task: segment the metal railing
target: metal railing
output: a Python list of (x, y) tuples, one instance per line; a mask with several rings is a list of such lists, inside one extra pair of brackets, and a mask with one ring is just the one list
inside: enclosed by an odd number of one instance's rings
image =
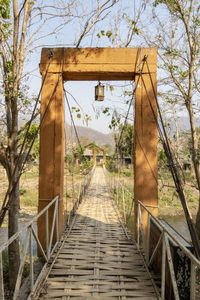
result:
[[(58, 203), (59, 199), (57, 195), (37, 216), (33, 217), (31, 221), (26, 224), (23, 229), (19, 231), (15, 234), (6, 242), (0, 247), (0, 300), (6, 300), (5, 296), (4, 285), (3, 264), (3, 260), (2, 256), (3, 252), (8, 250), (9, 245), (11, 245), (14, 241), (19, 240), (23, 240), (23, 252), (21, 256), (19, 269), (17, 279), (13, 296), (13, 300), (17, 300), (19, 295), (21, 285), (23, 276), (23, 271), (28, 258), (29, 264), (29, 273), (30, 291), (28, 300), (34, 292), (40, 281), (43, 275), (49, 259), (57, 246), (59, 241), (58, 226)], [(84, 178), (83, 182), (80, 183), (78, 197), (69, 214), (70, 215), (76, 210), (79, 205), (81, 200), (84, 195), (92, 177), (95, 168), (93, 168)], [(45, 263), (42, 268), (36, 280), (34, 274), (34, 262), (33, 245), (34, 241), (40, 250), (41, 254), (45, 261)], [(46, 239), (45, 250), (39, 240), (37, 232), (34, 227), (35, 224), (42, 215), (45, 215), (45, 231)], [(49, 209), (53, 207), (53, 215), (51, 227), (51, 232), (49, 232)]]
[[(111, 175), (109, 171), (104, 167), (104, 173), (107, 179), (108, 185), (109, 185), (110, 191), (113, 195), (116, 201), (116, 203), (118, 207), (122, 214), (124, 223), (126, 224), (127, 222), (127, 218), (130, 216), (133, 206), (134, 197), (132, 192), (118, 179)], [(130, 209), (130, 205), (127, 205), (126, 196), (127, 193), (128, 197), (133, 201), (127, 201), (131, 204), (131, 208)]]
[(93, 167), (87, 175), (85, 176), (84, 177), (82, 181), (74, 185), (74, 186), (78, 187), (78, 195), (76, 200), (74, 202), (72, 198), (71, 197), (70, 210), (68, 213), (67, 224), (69, 225), (71, 218), (74, 214), (80, 203), (83, 196), (84, 196), (93, 175), (95, 168), (95, 166), (93, 166)]
[[(21, 239), (19, 238), (25, 235), (23, 251), (21, 258), (20, 263), (17, 279), (13, 296), (13, 300), (16, 300), (18, 297), (23, 275), (23, 272), (28, 255), (28, 257), (30, 264), (29, 274), (30, 282), (30, 292), (32, 293), (37, 284), (38, 280), (34, 281), (34, 270), (33, 247), (33, 241), (35, 241), (40, 250), (42, 255), (46, 262), (47, 262), (54, 250), (57, 245), (59, 236), (58, 235), (58, 203), (59, 199), (57, 195), (42, 211), (29, 222), (25, 225), (23, 229), (19, 231), (15, 234), (5, 243), (0, 247), (0, 299), (3, 300), (5, 299), (4, 287), (3, 268), (3, 262), (2, 255), (3, 251), (7, 250), (9, 246), (15, 241)], [(43, 248), (40, 242), (36, 231), (35, 230), (34, 225), (42, 215), (45, 215), (46, 241), (46, 249)], [(51, 232), (49, 234), (49, 209), (54, 207), (53, 214), (52, 224), (51, 228)], [(56, 240), (53, 246), (53, 242), (54, 230), (56, 233)]]
[[(159, 219), (154, 216), (151, 212), (142, 202), (138, 201), (137, 229), (137, 245), (140, 250), (142, 245), (145, 255), (145, 259), (148, 267), (151, 265), (157, 253), (160, 246), (162, 245), (162, 253), (161, 276), (161, 298), (165, 300), (166, 284), (166, 262), (168, 262), (170, 277), (173, 291), (175, 300), (179, 300), (180, 298), (177, 281), (175, 274), (174, 267), (170, 245), (170, 242), (173, 241), (183, 252), (190, 261), (190, 300), (195, 300), (196, 286), (196, 273), (197, 269), (200, 269), (200, 261), (184, 246), (181, 243), (164, 225)], [(159, 238), (157, 244), (153, 245), (153, 251), (150, 257), (150, 229), (151, 219), (158, 226), (161, 233)], [(145, 210), (148, 215), (147, 232), (147, 238), (145, 241), (141, 208)]]

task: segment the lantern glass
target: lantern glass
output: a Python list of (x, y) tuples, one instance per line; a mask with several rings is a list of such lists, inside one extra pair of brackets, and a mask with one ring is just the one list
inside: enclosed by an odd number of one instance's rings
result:
[(100, 83), (96, 86), (95, 87), (95, 100), (98, 101), (103, 101), (104, 99), (104, 86)]

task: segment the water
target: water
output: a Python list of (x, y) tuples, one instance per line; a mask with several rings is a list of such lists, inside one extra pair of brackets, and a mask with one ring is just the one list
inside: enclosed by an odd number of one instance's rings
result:
[[(4, 244), (4, 243), (8, 241), (8, 229), (7, 227), (4, 227), (0, 228), (0, 246)], [(26, 231), (24, 231), (20, 236), (19, 238), (22, 244), (23, 247), (25, 245), (26, 235)], [(33, 254), (36, 255), (37, 251), (37, 242), (36, 244), (34, 237), (33, 240)], [(19, 225), (19, 231), (22, 230), (27, 223), (28, 222), (20, 222)], [(34, 222), (33, 227), (34, 229), (37, 234), (37, 224), (35, 223)]]
[(165, 216), (161, 219), (163, 219), (169, 223), (181, 236), (189, 242), (191, 242), (191, 239), (189, 231), (187, 224), (187, 223), (184, 216)]
[[(189, 242), (191, 241), (191, 239), (188, 227), (184, 216), (165, 216), (159, 218), (164, 220), (176, 230), (183, 238)], [(134, 216), (131, 216), (128, 220), (127, 225), (129, 229), (133, 234), (134, 232)]]

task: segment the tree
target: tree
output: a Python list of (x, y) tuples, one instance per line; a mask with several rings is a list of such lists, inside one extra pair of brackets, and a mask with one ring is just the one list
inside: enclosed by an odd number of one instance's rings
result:
[(129, 156), (127, 157), (132, 157), (133, 147), (133, 125), (129, 123), (124, 124), (126, 125), (120, 124), (118, 128), (118, 134), (117, 132), (114, 136), (116, 148), (118, 148), (117, 152), (119, 153), (121, 159), (122, 158)]
[(199, 207), (196, 219), (196, 227), (200, 236), (200, 176), (199, 153), (199, 132), (198, 134), (195, 115), (199, 110), (199, 105), (197, 100), (200, 94), (200, 90), (199, 86), (200, 80), (199, 74), (200, 60), (200, 8), (199, 1), (191, 0), (175, 0), (171, 1), (167, 0), (150, 1), (153, 6), (151, 18), (151, 27), (153, 30), (143, 31), (142, 34), (147, 44), (158, 48), (159, 62), (158, 66), (162, 77), (159, 82), (164, 86), (160, 94), (160, 98), (164, 101), (167, 99), (177, 107), (177, 112), (181, 107), (183, 110), (183, 114), (187, 114), (190, 122), (191, 150), (194, 170), (197, 188), (199, 192)]
[[(74, 41), (70, 41), (71, 45), (79, 47), (86, 35), (91, 32), (95, 25), (106, 17), (113, 7), (118, 1), (105, 0), (105, 1), (94, 0), (91, 7), (86, 11), (77, 0), (58, 1), (54, 0), (45, 1), (41, 0), (34, 1), (30, 0), (0, 0), (0, 68), (2, 76), (1, 87), (2, 96), (0, 100), (2, 108), (1, 113), (1, 128), (6, 134), (0, 142), (0, 163), (5, 169), (7, 174), (9, 185), (0, 214), (1, 225), (7, 211), (9, 216), (8, 233), (9, 238), (18, 231), (19, 197), (19, 179), (27, 159), (29, 143), (23, 143), (20, 146), (20, 136), (23, 130), (19, 128), (19, 119), (23, 114), (26, 115), (26, 124), (23, 129), (28, 133), (30, 128), (31, 123), (38, 115), (38, 108), (34, 111), (30, 121), (27, 116), (27, 111), (29, 116), (35, 100), (31, 102), (29, 92), (24, 89), (27, 76), (24, 71), (24, 63), (38, 47), (49, 44), (49, 36), (58, 38), (58, 34), (75, 20), (80, 21), (80, 34), (75, 36)], [(10, 289), (13, 290), (15, 285), (20, 260), (18, 240), (9, 246), (9, 279)]]

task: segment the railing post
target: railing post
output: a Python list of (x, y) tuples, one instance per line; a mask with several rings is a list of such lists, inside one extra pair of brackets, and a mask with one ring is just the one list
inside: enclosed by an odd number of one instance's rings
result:
[(145, 236), (144, 234), (143, 223), (142, 216), (141, 207), (140, 205), (139, 213), (139, 217), (141, 229), (142, 240), (143, 244), (144, 254), (146, 251)]
[(191, 270), (190, 285), (190, 300), (195, 300), (196, 283), (196, 268), (195, 264), (191, 261)]
[(180, 299), (176, 279), (173, 265), (171, 253), (169, 242), (168, 235), (167, 237), (165, 233), (164, 236), (166, 247), (167, 258), (170, 272), (171, 279), (174, 295), (175, 300), (179, 300)]
[(79, 184), (79, 190), (77, 204), (77, 209), (78, 207), (80, 202), (81, 192), (81, 181)]
[(31, 293), (33, 291), (34, 283), (34, 277), (33, 262), (33, 251), (32, 236), (32, 224), (29, 229), (30, 233), (29, 242), (29, 249), (30, 265), (30, 289)]
[(164, 232), (162, 240), (162, 264), (161, 273), (162, 271), (161, 276), (161, 298), (164, 300), (165, 298), (165, 280), (166, 264), (166, 251), (165, 236), (165, 232)]
[(57, 198), (56, 203), (57, 203), (56, 208), (56, 242), (58, 242), (59, 238), (59, 230), (58, 226), (59, 226), (58, 220), (59, 216), (59, 212), (58, 207), (59, 209), (59, 205), (58, 201), (59, 203), (59, 198)]
[(148, 264), (149, 258), (150, 244), (150, 223), (151, 219), (150, 214), (148, 214), (148, 218), (147, 233), (147, 246), (146, 251), (147, 249), (146, 254), (146, 260)]
[(45, 227), (46, 237), (46, 253), (48, 259), (49, 257), (49, 226), (48, 222), (49, 222), (48, 210), (47, 208), (45, 215), (45, 225), (46, 229)]
[(125, 225), (126, 223), (126, 213), (125, 200), (124, 190), (124, 186), (122, 184), (122, 193), (123, 205), (124, 219)]
[(2, 251), (0, 254), (0, 300), (4, 300), (4, 287), (3, 272), (3, 268), (2, 255)]
[(117, 193), (117, 200), (116, 198), (117, 202), (117, 207), (119, 204), (118, 200), (119, 198), (119, 193), (118, 195), (119, 190), (118, 192), (119, 184), (119, 182), (117, 181), (116, 189)]
[(137, 240), (138, 248), (140, 245), (140, 241), (139, 243), (140, 237), (140, 223), (139, 218), (140, 204), (141, 203), (137, 202), (138, 207), (137, 212)]

